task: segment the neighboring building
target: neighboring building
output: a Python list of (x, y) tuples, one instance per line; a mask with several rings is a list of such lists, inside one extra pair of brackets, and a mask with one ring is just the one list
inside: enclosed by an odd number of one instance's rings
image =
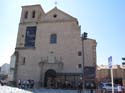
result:
[[(75, 83), (82, 81), (79, 79), (81, 79), (83, 71), (83, 56), (82, 49), (81, 30), (77, 19), (64, 12), (60, 10), (56, 7), (46, 13), (44, 11), (41, 7), (40, 5), (31, 5), (29, 6), (23, 6), (22, 9), (21, 19), (20, 20), (16, 46), (14, 55), (16, 56), (16, 61), (14, 71), (14, 81), (16, 81), (16, 83), (19, 79), (23, 80), (27, 80), (30, 79), (35, 81), (35, 85), (37, 86), (48, 87), (52, 87), (56, 86), (57, 83), (61, 84), (60, 87), (68, 82), (70, 85), (72, 82), (72, 87), (75, 87)], [(96, 41), (92, 39), (87, 39), (83, 41), (84, 55), (84, 59), (85, 73), (90, 71), (91, 70), (92, 71), (88, 77), (91, 79), (95, 79), (96, 57)], [(87, 76), (85, 79), (88, 80)]]
[(10, 65), (9, 73), (8, 77), (8, 81), (12, 81), (10, 82), (14, 81), (14, 71), (15, 73), (14, 69), (15, 71), (15, 66), (16, 58), (15, 53), (11, 56)]
[[(114, 65), (113, 68), (113, 75), (114, 83), (119, 84), (123, 84), (121, 85), (125, 86), (125, 66), (123, 65)], [(109, 67), (105, 65), (102, 65), (97, 67), (96, 77), (98, 82), (102, 82), (105, 81), (103, 82), (111, 81), (111, 75)]]
[(10, 65), (6, 63), (1, 66), (1, 70), (0, 74), (3, 75), (8, 75), (9, 73)]

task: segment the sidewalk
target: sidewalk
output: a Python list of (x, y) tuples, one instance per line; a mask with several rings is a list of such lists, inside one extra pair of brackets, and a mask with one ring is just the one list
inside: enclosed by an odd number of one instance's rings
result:
[(78, 93), (78, 90), (70, 90), (58, 89), (32, 89), (34, 90), (30, 90), (34, 93)]

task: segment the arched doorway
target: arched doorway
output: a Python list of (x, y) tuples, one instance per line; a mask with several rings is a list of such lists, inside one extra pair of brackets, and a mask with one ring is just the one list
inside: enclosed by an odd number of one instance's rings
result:
[(44, 87), (49, 87), (54, 88), (55, 86), (56, 73), (56, 71), (52, 69), (50, 69), (45, 72), (44, 83)]

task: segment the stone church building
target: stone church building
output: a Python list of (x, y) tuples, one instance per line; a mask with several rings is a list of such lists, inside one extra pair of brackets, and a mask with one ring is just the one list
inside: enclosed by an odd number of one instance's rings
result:
[[(36, 88), (37, 87), (55, 87), (59, 86), (61, 88), (67, 85), (68, 83), (68, 87), (76, 88), (76, 83), (82, 80), (83, 74), (84, 76), (86, 75), (83, 80), (87, 80), (89, 76), (91, 79), (95, 79), (96, 59), (96, 41), (87, 37), (84, 41), (81, 37), (81, 30), (77, 18), (73, 17), (70, 15), (62, 11), (56, 7), (46, 13), (44, 11), (40, 5), (29, 5), (27, 6), (22, 6), (22, 11), (19, 25), (17, 39), (15, 51), (14, 56), (15, 54), (15, 67), (13, 67), (14, 71), (13, 76), (13, 81), (17, 82), (19, 80), (34, 80)], [(83, 65), (84, 67), (84, 75), (83, 72)]]

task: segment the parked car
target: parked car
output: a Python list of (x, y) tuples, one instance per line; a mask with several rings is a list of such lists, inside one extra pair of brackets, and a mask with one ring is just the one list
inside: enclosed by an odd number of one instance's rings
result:
[[(99, 88), (105, 90), (103, 91), (111, 92), (112, 90), (112, 83), (110, 82), (103, 82), (99, 84)], [(117, 84), (114, 84), (114, 92), (117, 93)]]

